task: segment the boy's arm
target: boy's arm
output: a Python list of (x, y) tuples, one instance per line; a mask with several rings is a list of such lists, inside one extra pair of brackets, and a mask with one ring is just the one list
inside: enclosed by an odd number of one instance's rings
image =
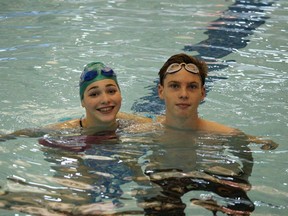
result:
[(266, 139), (256, 136), (251, 135), (247, 135), (248, 139), (249, 142), (252, 143), (263, 145), (261, 147), (261, 149), (266, 150), (273, 150), (277, 148), (278, 146), (278, 144), (271, 140)]

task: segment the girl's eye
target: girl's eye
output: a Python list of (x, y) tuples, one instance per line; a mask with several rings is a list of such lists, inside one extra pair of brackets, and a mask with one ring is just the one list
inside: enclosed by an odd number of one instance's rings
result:
[(88, 95), (91, 97), (96, 97), (100, 95), (100, 92), (96, 91), (91, 91), (91, 93), (90, 91)]
[(107, 89), (107, 93), (110, 94), (115, 94), (117, 91), (117, 89), (113, 88), (109, 88), (111, 89)]

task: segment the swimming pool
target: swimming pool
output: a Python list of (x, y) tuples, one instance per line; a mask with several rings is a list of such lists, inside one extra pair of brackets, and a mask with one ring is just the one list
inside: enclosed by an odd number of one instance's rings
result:
[[(246, 193), (256, 208), (251, 215), (286, 215), (288, 194), (287, 185), (287, 128), (288, 124), (287, 107), (287, 4), (285, 0), (273, 1), (230, 1), (218, 0), (206, 2), (192, 0), (170, 1), (127, 1), (123, 0), (105, 1), (88, 0), (84, 1), (27, 1), (16, 0), (5, 3), (1, 2), (1, 46), (0, 59), (1, 63), (0, 96), (0, 133), (6, 133), (19, 129), (44, 125), (72, 117), (79, 117), (83, 114), (78, 95), (78, 79), (84, 64), (96, 60), (103, 61), (117, 70), (124, 100), (122, 110), (127, 112), (160, 113), (164, 110), (155, 93), (157, 72), (166, 59), (172, 54), (184, 52), (205, 58), (209, 63), (210, 67), (207, 98), (200, 108), (200, 116), (238, 128), (247, 133), (267, 137), (281, 145), (274, 151), (262, 151), (258, 146), (252, 146), (253, 161), (253, 170), (249, 178), (252, 188)], [(87, 201), (87, 191), (92, 194), (89, 198), (99, 199), (102, 190), (101, 185), (112, 184), (111, 191), (107, 196), (121, 197), (119, 204), (119, 211), (137, 215), (144, 212), (137, 204), (135, 192), (150, 192), (158, 187), (150, 187), (144, 180), (142, 185), (130, 179), (134, 176), (129, 166), (119, 163), (116, 170), (106, 170), (106, 168), (121, 160), (128, 163), (138, 160), (133, 165), (136, 170), (142, 170), (153, 152), (165, 156), (161, 150), (170, 151), (158, 143), (153, 143), (150, 134), (133, 137), (124, 135), (125, 141), (122, 146), (101, 145), (83, 155), (41, 147), (36, 138), (23, 138), (1, 142), (0, 176), (1, 196), (1, 215), (22, 215), (16, 210), (12, 212), (11, 204), (22, 202), (27, 211), (51, 209), (70, 209), (72, 203), (84, 208), (77, 210), (83, 213), (85, 209), (111, 209), (111, 203), (86, 207), (93, 201)], [(207, 210), (191, 203), (190, 198), (212, 196), (210, 192), (197, 191), (185, 194), (181, 199), (186, 205), (185, 214), (208, 215)], [(95, 161), (103, 161), (103, 166), (96, 169), (98, 173), (91, 171)], [(51, 201), (44, 209), (41, 204), (42, 200)], [(205, 149), (196, 149), (201, 152), (211, 152), (210, 146)], [(109, 175), (116, 177), (114, 181), (106, 181)], [(179, 146), (178, 151), (187, 150), (187, 146)], [(171, 161), (176, 164), (184, 162), (176, 159)], [(59, 200), (54, 197), (55, 193), (61, 194)], [(24, 199), (25, 194), (31, 194), (30, 198)], [(78, 184), (71, 180), (79, 178)], [(192, 147), (188, 152), (195, 153)]]

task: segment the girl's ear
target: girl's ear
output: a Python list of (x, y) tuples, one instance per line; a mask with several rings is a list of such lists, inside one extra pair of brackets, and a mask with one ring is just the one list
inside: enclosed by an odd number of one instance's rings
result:
[(81, 101), (81, 105), (84, 109), (85, 105), (83, 99)]
[(163, 86), (160, 84), (158, 84), (158, 94), (159, 98), (163, 100), (164, 99), (163, 94)]

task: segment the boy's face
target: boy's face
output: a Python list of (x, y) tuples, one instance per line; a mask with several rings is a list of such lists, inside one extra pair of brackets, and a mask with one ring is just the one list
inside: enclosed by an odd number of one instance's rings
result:
[(200, 103), (205, 97), (205, 89), (202, 85), (201, 80), (199, 74), (195, 74), (188, 72), (182, 67), (181, 71), (171, 74), (167, 74), (164, 80), (163, 85), (158, 85), (158, 91), (159, 97), (165, 101), (166, 109), (166, 117), (179, 118), (187, 118), (192, 116), (197, 115), (197, 110)]

